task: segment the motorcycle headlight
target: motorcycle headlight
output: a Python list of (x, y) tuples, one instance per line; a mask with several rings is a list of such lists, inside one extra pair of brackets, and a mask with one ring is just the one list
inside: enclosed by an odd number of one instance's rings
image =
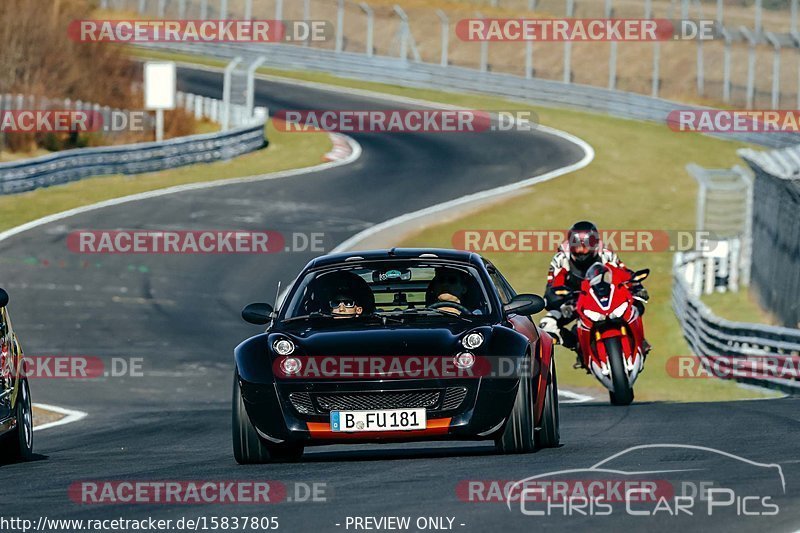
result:
[(481, 346), (484, 340), (484, 338), (482, 334), (474, 332), (467, 335), (462, 339), (462, 343), (463, 347), (469, 350), (473, 350)]
[(605, 315), (602, 314), (591, 310), (584, 310), (584, 314), (591, 320), (595, 322), (597, 322), (601, 321), (605, 319)]
[(292, 354), (295, 350), (295, 346), (293, 342), (288, 339), (283, 338), (276, 340), (273, 344), (273, 349), (278, 355), (285, 356)]
[(621, 318), (628, 308), (628, 302), (624, 302), (620, 305), (609, 314), (610, 318), (615, 319)]

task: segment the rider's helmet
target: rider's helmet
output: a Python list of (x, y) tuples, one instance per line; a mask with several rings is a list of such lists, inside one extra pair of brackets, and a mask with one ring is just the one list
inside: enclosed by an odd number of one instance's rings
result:
[(578, 221), (569, 229), (568, 236), (568, 242), (570, 258), (573, 265), (578, 268), (581, 272), (585, 272), (591, 265), (600, 260), (601, 245), (599, 232), (595, 224), (589, 221)]

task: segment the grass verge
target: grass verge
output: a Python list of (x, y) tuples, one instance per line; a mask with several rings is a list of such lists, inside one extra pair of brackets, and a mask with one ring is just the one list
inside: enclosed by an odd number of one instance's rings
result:
[(305, 135), (294, 135), (276, 131), (270, 123), (267, 128), (268, 148), (229, 160), (206, 164), (191, 165), (164, 171), (135, 175), (119, 175), (92, 177), (72, 183), (12, 195), (0, 196), (0, 230), (4, 230), (47, 215), (113, 198), (184, 184), (218, 180), (225, 178), (243, 177), (314, 165), (321, 162), (322, 155), (331, 148), (330, 138), (324, 133), (312, 133)]
[(760, 306), (754, 293), (744, 287), (738, 292), (714, 293), (708, 295), (704, 295), (700, 298), (717, 316), (731, 321), (757, 323), (771, 325), (780, 325), (774, 317)]
[[(588, 218), (608, 229), (686, 230), (694, 227), (697, 186), (683, 168), (690, 162), (712, 168), (726, 168), (741, 162), (735, 152), (745, 145), (690, 133), (675, 133), (663, 125), (633, 121), (571, 110), (536, 107), (489, 96), (458, 94), (348, 79), (322, 73), (289, 71), (265, 68), (258, 72), (294, 79), (369, 90), (477, 109), (491, 110), (528, 108), (538, 114), (539, 122), (577, 135), (593, 146), (596, 152), (595, 161), (585, 169), (535, 186), (516, 198), (496, 204), (457, 220), (434, 226), (408, 238), (398, 245), (450, 247), (454, 232), (464, 229), (565, 229), (577, 219)], [(671, 253), (627, 253), (622, 259), (633, 268), (650, 267), (652, 274), (647, 284), (652, 299), (645, 318), (647, 337), (655, 347), (636, 386), (637, 400), (710, 401), (771, 397), (779, 394), (742, 387), (732, 381), (677, 379), (667, 375), (666, 362), (671, 357), (691, 354), (671, 308)], [(486, 253), (519, 291), (542, 293), (551, 253)], [(557, 356), (560, 386), (605, 394), (594, 378), (571, 368), (574, 358), (572, 353), (559, 347)], [(193, 56), (136, 50), (135, 54), (141, 57), (200, 63), (209, 66), (223, 66), (224, 62), (197, 58)]]

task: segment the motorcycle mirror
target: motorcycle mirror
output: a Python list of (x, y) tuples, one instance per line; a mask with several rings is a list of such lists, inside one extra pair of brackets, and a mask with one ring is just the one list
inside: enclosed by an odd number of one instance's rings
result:
[(7, 292), (4, 289), (0, 288), (0, 308), (5, 307), (8, 305), (9, 301), (9, 296)]
[(632, 280), (636, 282), (640, 282), (644, 280), (648, 277), (650, 273), (650, 269), (644, 269), (634, 273), (632, 276)]

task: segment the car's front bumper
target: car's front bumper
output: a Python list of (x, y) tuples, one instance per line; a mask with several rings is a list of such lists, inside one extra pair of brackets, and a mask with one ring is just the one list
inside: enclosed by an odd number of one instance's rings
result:
[[(248, 415), (262, 438), (270, 443), (301, 442), (307, 445), (349, 442), (387, 442), (446, 439), (461, 440), (488, 439), (494, 438), (503, 425), (511, 410), (515, 399), (518, 383), (517, 379), (485, 378), (474, 379), (376, 380), (308, 381), (284, 380), (263, 384), (241, 382), (241, 389)], [(427, 415), (426, 429), (422, 430), (350, 433), (330, 431), (330, 410), (385, 409), (425, 407)]]

